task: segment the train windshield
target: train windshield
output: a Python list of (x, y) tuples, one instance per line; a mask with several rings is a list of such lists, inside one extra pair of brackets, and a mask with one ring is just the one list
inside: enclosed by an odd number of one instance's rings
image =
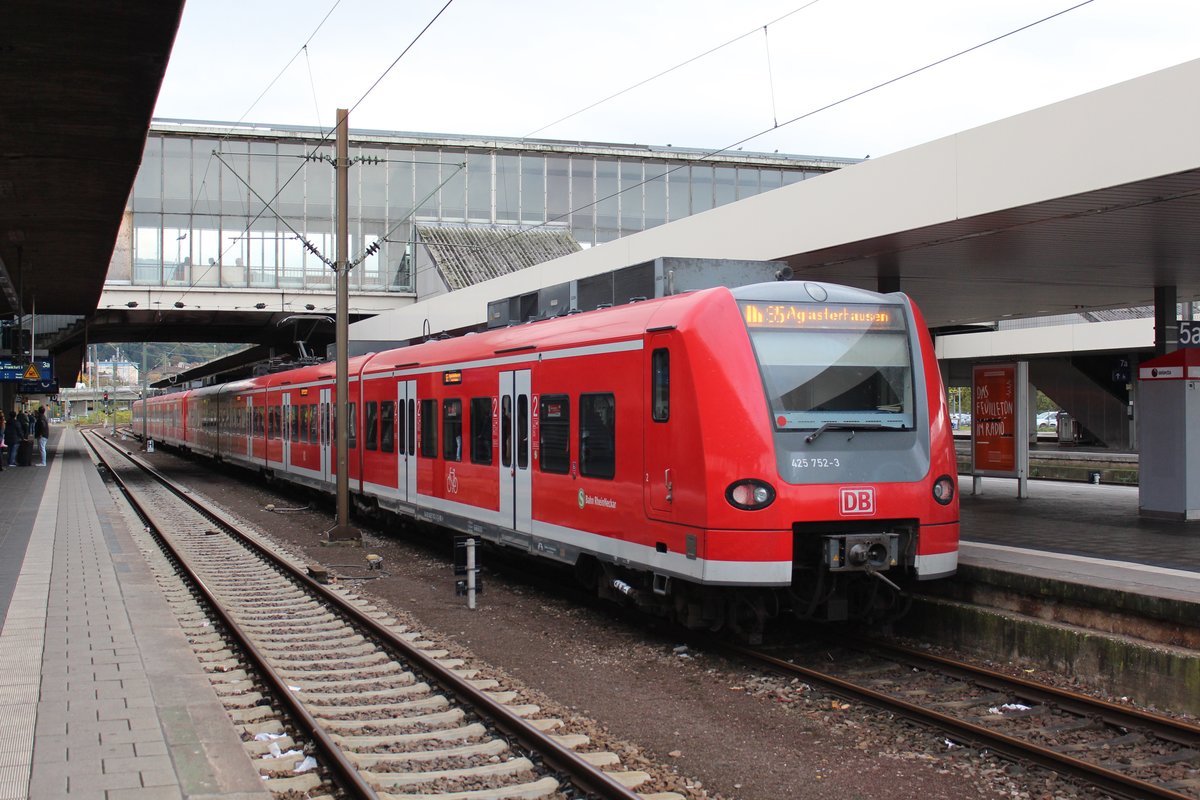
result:
[(863, 304), (821, 305), (790, 303), (742, 302), (742, 311), (759, 364), (776, 428), (802, 430), (861, 425), (865, 429), (910, 429), (914, 428), (913, 372), (907, 324), (901, 307)]

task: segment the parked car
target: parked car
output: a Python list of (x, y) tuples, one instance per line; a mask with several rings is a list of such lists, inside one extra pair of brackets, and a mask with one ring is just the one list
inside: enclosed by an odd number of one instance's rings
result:
[(1037, 420), (1036, 427), (1040, 429), (1045, 427), (1056, 428), (1058, 423), (1059, 411), (1048, 411), (1039, 413), (1036, 418)]

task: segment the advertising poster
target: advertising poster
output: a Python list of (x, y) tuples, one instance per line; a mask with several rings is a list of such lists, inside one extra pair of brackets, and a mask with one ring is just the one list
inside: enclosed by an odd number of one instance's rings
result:
[(972, 460), (974, 473), (1013, 477), (1017, 477), (1017, 369), (1015, 364), (974, 366), (972, 393)]

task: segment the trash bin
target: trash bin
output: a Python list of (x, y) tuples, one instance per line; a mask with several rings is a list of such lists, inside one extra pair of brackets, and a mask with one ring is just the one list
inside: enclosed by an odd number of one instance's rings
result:
[(1090, 484), (1096, 485), (1100, 485), (1101, 472), (1097, 471), (1088, 471), (1088, 480)]

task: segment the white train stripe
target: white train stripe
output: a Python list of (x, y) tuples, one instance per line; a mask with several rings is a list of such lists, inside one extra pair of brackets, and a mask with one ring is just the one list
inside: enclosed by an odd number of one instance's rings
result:
[(958, 563), (958, 551), (925, 555), (917, 554), (915, 561), (916, 571), (920, 580), (928, 580), (951, 575), (956, 572)]

